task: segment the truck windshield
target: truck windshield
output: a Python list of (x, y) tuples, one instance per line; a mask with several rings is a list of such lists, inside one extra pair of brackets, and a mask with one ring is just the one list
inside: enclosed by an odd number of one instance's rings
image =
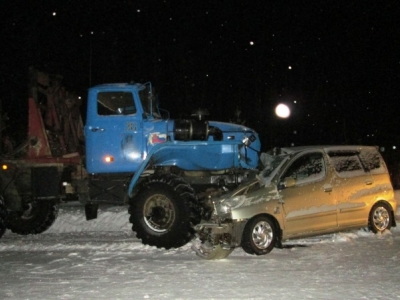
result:
[(139, 93), (140, 100), (145, 114), (147, 115), (145, 116), (152, 116), (155, 118), (161, 118), (160, 114), (159, 114), (157, 106), (156, 99), (149, 85), (146, 84), (144, 89), (140, 90)]
[(111, 91), (113, 92), (99, 92), (97, 98), (97, 111), (99, 115), (113, 115), (128, 114), (132, 114), (136, 113), (136, 108), (134, 104), (133, 96), (131, 92)]

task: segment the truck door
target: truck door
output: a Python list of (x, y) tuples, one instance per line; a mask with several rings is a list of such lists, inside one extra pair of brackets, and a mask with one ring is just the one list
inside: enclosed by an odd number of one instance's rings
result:
[(123, 91), (111, 90), (100, 90), (92, 89), (89, 93), (89, 101), (87, 119), (85, 128), (86, 148), (86, 156), (87, 170), (91, 173), (133, 172), (142, 160), (143, 145), (142, 140), (141, 116), (137, 109), (138, 105), (135, 102), (135, 96), (132, 91), (128, 90)]

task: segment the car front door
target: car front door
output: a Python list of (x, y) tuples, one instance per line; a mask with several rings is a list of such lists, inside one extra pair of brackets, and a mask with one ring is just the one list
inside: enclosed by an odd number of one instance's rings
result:
[(307, 235), (313, 232), (317, 233), (329, 230), (337, 226), (337, 204), (334, 196), (332, 192), (332, 186), (330, 183), (331, 175), (327, 170), (325, 156), (322, 151), (310, 151), (301, 154), (294, 158), (283, 174), (280, 178), (281, 186), (286, 183), (289, 186), (283, 188), (280, 192), (283, 207), (285, 232), (286, 238), (298, 236)]

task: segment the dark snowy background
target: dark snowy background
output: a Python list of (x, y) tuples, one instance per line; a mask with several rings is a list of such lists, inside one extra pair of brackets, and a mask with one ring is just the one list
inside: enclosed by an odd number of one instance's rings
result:
[[(312, 144), (361, 144), (376, 145), (385, 150), (383, 154), (393, 174), (398, 177), (400, 140), (398, 115), (400, 60), (400, 28), (398, 18), (400, 6), (396, 1), (266, 1), (212, 0), (194, 1), (102, 0), (94, 2), (87, 0), (42, 1), (4, 0), (0, 2), (0, 38), (1, 42), (0, 71), (0, 98), (3, 102), (3, 108), (11, 116), (6, 133), (14, 135), (17, 141), (25, 138), (28, 74), (29, 65), (47, 72), (63, 75), (67, 90), (75, 92), (85, 100), (87, 88), (100, 83), (138, 81), (152, 81), (157, 90), (161, 106), (170, 111), (172, 118), (187, 117), (193, 109), (206, 108), (211, 112), (211, 119), (243, 123), (259, 132), (264, 151), (270, 147)], [(279, 103), (286, 103), (291, 109), (291, 116), (286, 119), (276, 118), (273, 108)]]

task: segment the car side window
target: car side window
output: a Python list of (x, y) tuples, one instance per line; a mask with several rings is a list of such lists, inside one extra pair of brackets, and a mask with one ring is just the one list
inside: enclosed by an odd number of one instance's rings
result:
[(104, 116), (117, 115), (121, 115), (134, 114), (136, 113), (136, 109), (133, 96), (131, 92), (100, 92), (98, 95), (97, 105), (97, 109), (98, 115)]
[(328, 153), (331, 162), (339, 176), (344, 177), (348, 177), (359, 176), (365, 174), (365, 171), (362, 163), (360, 159), (358, 151), (333, 151)]
[(296, 181), (296, 185), (303, 184), (315, 181), (321, 179), (325, 177), (326, 171), (325, 164), (323, 156), (321, 152), (315, 152), (311, 153), (307, 153), (299, 157), (291, 164), (282, 177), (282, 179), (290, 178), (294, 178)]

